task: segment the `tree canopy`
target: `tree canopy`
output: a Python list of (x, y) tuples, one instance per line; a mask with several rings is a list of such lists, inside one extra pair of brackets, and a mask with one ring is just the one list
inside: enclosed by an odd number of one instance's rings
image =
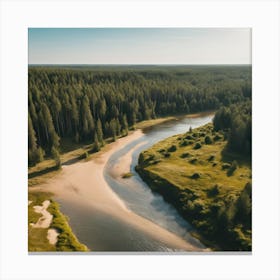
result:
[[(104, 139), (112, 136), (115, 140), (118, 135), (127, 134), (129, 128), (133, 127), (136, 122), (167, 115), (194, 113), (199, 111), (214, 110), (233, 104), (242, 102), (251, 98), (251, 67), (247, 66), (156, 66), (85, 67), (78, 67), (56, 66), (48, 67), (30, 66), (28, 74), (28, 97), (29, 115), (28, 119), (29, 159), (29, 164), (34, 164), (42, 159), (42, 154), (50, 155), (53, 148), (58, 149), (65, 138), (69, 138), (76, 143), (83, 143), (97, 141), (102, 145)], [(242, 118), (233, 121), (238, 124), (237, 131), (232, 130), (232, 140), (241, 130), (248, 131), (247, 122), (243, 123)], [(227, 119), (223, 125), (228, 126)]]

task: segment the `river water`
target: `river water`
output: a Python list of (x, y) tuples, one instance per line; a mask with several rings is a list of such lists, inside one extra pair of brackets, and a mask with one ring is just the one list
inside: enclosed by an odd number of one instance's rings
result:
[[(144, 131), (145, 134), (140, 138), (128, 144), (113, 154), (108, 161), (104, 170), (104, 177), (108, 184), (112, 189), (125, 203), (128, 208), (134, 212), (155, 223), (182, 238), (191, 244), (201, 249), (206, 248), (199, 241), (190, 235), (191, 226), (179, 215), (174, 207), (163, 200), (161, 196), (152, 192), (135, 171), (139, 154), (144, 150), (150, 147), (157, 142), (173, 135), (179, 134), (188, 131), (190, 127), (195, 128), (204, 125), (212, 120), (213, 115), (191, 118), (187, 117), (162, 123)], [(78, 204), (74, 201), (65, 201), (59, 199), (62, 212), (71, 218), (69, 223), (79, 240), (86, 245), (93, 251), (122, 252), (140, 251), (145, 252), (153, 251), (162, 252), (181, 251), (180, 248), (173, 248), (164, 243), (159, 239), (152, 237), (114, 217), (108, 215), (99, 211), (95, 211), (91, 208)], [(115, 176), (112, 171), (114, 167), (121, 164), (121, 159), (128, 153), (132, 153), (132, 162), (129, 170), (135, 175), (128, 179)]]

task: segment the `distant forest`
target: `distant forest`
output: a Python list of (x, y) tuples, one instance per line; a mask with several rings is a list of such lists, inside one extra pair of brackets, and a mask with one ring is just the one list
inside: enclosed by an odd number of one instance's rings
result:
[[(231, 106), (233, 104), (248, 103), (251, 99), (251, 66), (179, 66), (105, 67), (29, 66), (28, 77), (28, 151), (29, 165), (33, 165), (43, 160), (44, 156), (56, 158), (59, 153), (61, 140), (68, 139), (76, 143), (93, 143), (97, 150), (103, 145), (104, 140), (111, 137), (115, 140), (117, 136), (127, 134), (129, 129), (133, 128), (136, 122), (169, 115), (184, 114), (220, 109), (219, 115), (215, 117), (214, 125), (217, 130), (227, 128), (231, 129), (233, 139), (235, 133), (239, 133), (230, 127), (234, 122), (238, 122), (239, 129), (249, 131), (248, 127), (244, 128), (250, 121), (246, 114), (246, 104), (244, 108)], [(225, 123), (224, 119), (232, 113), (235, 107), (245, 115)], [(244, 149), (248, 152), (249, 147), (239, 143)], [(231, 145), (237, 149), (234, 140)]]

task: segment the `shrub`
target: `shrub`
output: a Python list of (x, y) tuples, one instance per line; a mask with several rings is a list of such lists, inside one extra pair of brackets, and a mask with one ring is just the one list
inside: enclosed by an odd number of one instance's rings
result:
[(236, 161), (234, 160), (231, 164), (231, 165), (228, 170), (227, 175), (229, 176), (233, 175), (233, 174), (238, 167), (238, 165)]
[(177, 149), (176, 145), (172, 145), (168, 150), (168, 152), (175, 152)]
[(208, 135), (207, 135), (204, 140), (205, 142), (205, 144), (212, 144), (212, 142), (213, 142), (211, 137)]
[(181, 145), (179, 146), (187, 146), (189, 143), (189, 141), (185, 140), (179, 144)]
[(198, 173), (193, 173), (195, 174), (191, 175), (191, 179), (196, 179), (200, 178), (200, 174)]
[(122, 178), (127, 179), (133, 176), (134, 174), (130, 172), (124, 174), (123, 173)]
[(170, 157), (171, 154), (167, 152), (167, 153), (164, 154), (164, 157), (168, 158), (166, 157)]
[(207, 193), (208, 197), (212, 197), (218, 195), (219, 193), (219, 187), (217, 184), (215, 185), (210, 189), (209, 189)]
[(53, 158), (55, 162), (55, 167), (58, 169), (62, 168), (61, 167), (61, 161), (59, 151), (54, 147), (52, 147), (51, 152)]
[(190, 153), (187, 152), (180, 155), (182, 156), (179, 157), (183, 158), (186, 158), (190, 156)]
[(86, 151), (82, 154), (81, 154), (79, 158), (82, 159), (87, 159), (88, 157), (88, 152)]
[(214, 154), (213, 156), (212, 154), (208, 159), (208, 161), (213, 161), (215, 158)]
[(185, 139), (190, 140), (194, 139), (189, 135), (188, 134), (185, 138)]
[(191, 164), (195, 164), (197, 162), (197, 158), (193, 158), (189, 161)]
[(214, 141), (218, 141), (222, 139), (222, 136), (218, 134), (217, 133), (214, 137)]
[(202, 146), (200, 142), (196, 142), (198, 143), (195, 143), (194, 148), (195, 149), (200, 149)]

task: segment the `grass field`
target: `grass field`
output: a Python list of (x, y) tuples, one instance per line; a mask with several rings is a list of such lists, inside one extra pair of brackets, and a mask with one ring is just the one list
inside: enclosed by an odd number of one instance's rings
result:
[[(223, 134), (218, 132), (214, 132), (211, 124), (207, 125), (181, 135), (176, 135), (158, 143), (148, 150), (141, 153), (139, 159), (139, 163), (137, 170), (145, 181), (149, 184), (152, 189), (162, 194), (166, 200), (173, 204), (184, 216), (189, 221), (203, 234), (217, 243), (214, 236), (211, 236), (211, 229), (220, 210), (232, 202), (237, 200), (247, 183), (251, 181), (251, 162), (249, 158), (244, 156), (230, 153), (225, 149), (226, 141)], [(243, 247), (249, 249), (249, 246), (251, 233), (250, 229), (246, 229), (241, 226), (241, 230), (239, 229), (239, 238), (243, 239), (242, 242), (248, 244)], [(243, 249), (242, 245), (239, 249)]]
[[(59, 210), (58, 204), (52, 200), (52, 193), (36, 192), (29, 192), (28, 196), (28, 200), (32, 202), (28, 205), (28, 251), (31, 252), (63, 251), (88, 251), (87, 247), (79, 242), (69, 226), (67, 219)], [(29, 223), (36, 223), (41, 216), (41, 214), (34, 212), (33, 206), (37, 205), (41, 205), (45, 200), (50, 200), (51, 203), (47, 210), (49, 212), (53, 215), (53, 219), (51, 224), (49, 228), (40, 228), (33, 228)], [(55, 229), (59, 232), (57, 244), (53, 245), (50, 244), (47, 238), (47, 232), (50, 227)]]

